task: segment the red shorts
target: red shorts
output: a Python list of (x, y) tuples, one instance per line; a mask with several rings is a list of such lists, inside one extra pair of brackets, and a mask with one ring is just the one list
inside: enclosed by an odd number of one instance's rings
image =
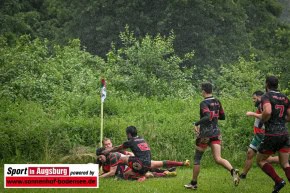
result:
[(197, 146), (204, 149), (208, 147), (208, 145), (213, 144), (221, 144), (221, 135), (217, 135), (219, 136), (209, 137), (198, 137), (196, 140), (196, 146)]

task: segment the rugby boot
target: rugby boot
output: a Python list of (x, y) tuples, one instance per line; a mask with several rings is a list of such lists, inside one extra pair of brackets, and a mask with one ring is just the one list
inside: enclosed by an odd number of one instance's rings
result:
[(239, 170), (235, 169), (234, 169), (232, 174), (234, 185), (237, 186), (239, 185), (240, 178), (239, 175)]
[(286, 184), (286, 183), (283, 179), (280, 183), (276, 183), (274, 187), (274, 189), (272, 193), (278, 193)]

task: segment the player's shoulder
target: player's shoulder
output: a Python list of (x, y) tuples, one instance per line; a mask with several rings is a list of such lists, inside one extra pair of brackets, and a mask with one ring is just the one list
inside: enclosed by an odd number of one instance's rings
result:
[(115, 153), (110, 153), (109, 157), (108, 157), (111, 163), (112, 162), (116, 162), (121, 156), (122, 155), (118, 152), (113, 152)]

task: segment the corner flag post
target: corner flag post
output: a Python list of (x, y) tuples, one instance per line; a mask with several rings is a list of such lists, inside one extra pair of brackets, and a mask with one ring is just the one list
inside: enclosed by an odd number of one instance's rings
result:
[(105, 79), (102, 79), (101, 82), (101, 124), (100, 139), (100, 147), (102, 147), (103, 135), (103, 104), (106, 97), (106, 84)]

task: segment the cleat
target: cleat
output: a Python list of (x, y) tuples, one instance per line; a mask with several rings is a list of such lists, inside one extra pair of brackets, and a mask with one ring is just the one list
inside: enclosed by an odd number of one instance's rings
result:
[(239, 185), (240, 178), (239, 175), (239, 170), (235, 169), (234, 170), (232, 175), (233, 177), (234, 185), (237, 186)]
[(184, 163), (184, 167), (185, 166), (189, 167), (190, 166), (190, 162), (191, 161), (188, 160), (184, 161), (183, 165)]
[(169, 172), (173, 172), (176, 171), (176, 167), (172, 167), (167, 169)]
[(287, 183), (283, 180), (279, 183), (275, 184), (274, 189), (272, 193), (278, 193), (286, 184)]
[(164, 171), (166, 172), (162, 172), (164, 173), (166, 177), (173, 177), (177, 176), (177, 173), (175, 172)]
[(187, 189), (190, 189), (197, 190), (197, 184), (193, 185), (190, 183), (186, 185), (183, 186)]
[(241, 180), (242, 179), (246, 179), (246, 177), (247, 175), (243, 173), (239, 176)]

